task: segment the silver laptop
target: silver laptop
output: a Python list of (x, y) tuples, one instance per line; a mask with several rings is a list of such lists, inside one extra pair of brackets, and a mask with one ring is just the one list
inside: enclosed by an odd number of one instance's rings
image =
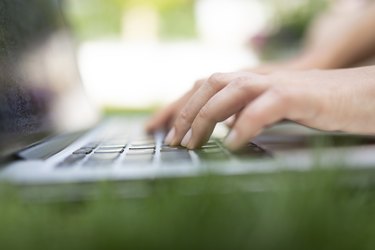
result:
[[(93, 182), (104, 180), (142, 180), (198, 176), (203, 174), (234, 175), (260, 173), (272, 173), (282, 170), (305, 171), (311, 169), (319, 159), (327, 165), (338, 165), (353, 168), (370, 168), (375, 165), (375, 155), (374, 138), (368, 137), (348, 136), (340, 134), (330, 135), (290, 123), (283, 123), (271, 128), (236, 153), (229, 152), (222, 144), (222, 139), (226, 134), (226, 128), (219, 125), (209, 142), (198, 150), (190, 150), (180, 147), (170, 147), (163, 143), (164, 135), (163, 131), (147, 136), (143, 130), (143, 124), (147, 117), (138, 115), (109, 117), (102, 118), (99, 111), (89, 102), (82, 87), (76, 62), (75, 47), (66, 21), (63, 15), (61, 1), (56, 0), (44, 1), (29, 0), (25, 1), (4, 0), (0, 4), (0, 154), (1, 160), (0, 179), (24, 185)], [(328, 141), (323, 150), (319, 143)], [(317, 141), (319, 148), (312, 147)], [(349, 145), (348, 141), (356, 142)]]

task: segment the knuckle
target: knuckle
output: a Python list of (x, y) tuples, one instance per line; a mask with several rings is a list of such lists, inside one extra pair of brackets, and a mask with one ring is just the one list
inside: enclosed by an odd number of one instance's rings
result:
[(189, 113), (186, 109), (182, 109), (180, 113), (176, 122), (179, 124), (177, 125), (185, 125), (185, 124), (190, 122), (190, 118)]
[(220, 80), (222, 76), (222, 74), (220, 73), (215, 73), (211, 75), (208, 79), (208, 81), (214, 82), (219, 81), (220, 81)]
[(207, 83), (209, 86), (215, 90), (218, 90), (222, 88), (222, 74), (220, 73), (215, 73), (209, 77)]
[(293, 92), (285, 88), (276, 87), (270, 90), (270, 94), (274, 97), (276, 102), (277, 102), (281, 105), (287, 105), (291, 104), (294, 98), (294, 96)]
[(249, 83), (248, 85), (246, 81), (247, 80), (246, 77), (240, 77), (238, 78), (231, 83), (232, 86), (237, 89), (241, 91), (248, 91), (250, 87)]
[(204, 106), (200, 111), (198, 114), (198, 118), (204, 120), (210, 120), (208, 121), (212, 120), (212, 116), (210, 112), (209, 111), (208, 107)]
[(199, 79), (201, 80), (197, 80), (194, 85), (193, 88), (194, 89), (198, 89), (204, 84), (205, 80), (206, 79)]

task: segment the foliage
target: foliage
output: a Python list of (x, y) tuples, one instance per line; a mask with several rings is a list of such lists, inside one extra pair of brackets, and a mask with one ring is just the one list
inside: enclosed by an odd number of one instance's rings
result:
[(286, 0), (271, 0), (273, 12), (275, 13), (272, 18), (273, 25), (277, 27), (292, 30), (298, 36), (302, 37), (311, 22), (317, 15), (325, 10), (329, 3), (327, 0), (300, 0), (296, 1)]
[(67, 0), (65, 11), (66, 9), (67, 16), (71, 24), (73, 29), (77, 35), (81, 39), (87, 39), (96, 37), (104, 35), (109, 36), (115, 36), (120, 33), (121, 29), (121, 25), (122, 7), (119, 2), (111, 0), (78, 0), (80, 1), (72, 0)]
[[(31, 192), (33, 188), (24, 188), (21, 196), (21, 189), (5, 185), (1, 186), (0, 205), (0, 244), (2, 249), (107, 249), (283, 249), (375, 249), (375, 199), (371, 189), (357, 189), (347, 181), (355, 179), (353, 173), (323, 172), (316, 170), (307, 174), (281, 173), (271, 176), (258, 175), (237, 177), (216, 177), (210, 176), (194, 179), (149, 181), (141, 185), (124, 186), (120, 183), (100, 183), (90, 188), (82, 184), (75, 186), (69, 185), (65, 187), (76, 191), (85, 188), (91, 192), (97, 190), (95, 198), (73, 202), (43, 202), (42, 196), (51, 196), (51, 187), (45, 186)], [(120, 198), (125, 194), (139, 194), (138, 198)]]
[(119, 36), (121, 29), (121, 22), (123, 15), (127, 9), (139, 6), (145, 6), (153, 8), (161, 15), (161, 37), (191, 37), (195, 35), (194, 26), (193, 6), (194, 0), (78, 0), (68, 0), (66, 4), (66, 11), (73, 28), (80, 39), (88, 39), (97, 38), (105, 36)]
[(287, 58), (295, 54), (299, 47), (303, 44), (304, 38), (309, 27), (312, 22), (317, 16), (325, 11), (331, 2), (327, 0), (270, 0), (266, 1), (273, 13), (273, 14), (269, 23), (270, 29), (267, 35), (267, 39), (261, 51), (260, 57), (264, 60), (275, 60)]
[(154, 7), (154, 8), (162, 11), (163, 10), (169, 10), (182, 6), (188, 6), (194, 3), (194, 0), (112, 0), (118, 2), (122, 2), (124, 7), (128, 8), (131, 7), (143, 5)]

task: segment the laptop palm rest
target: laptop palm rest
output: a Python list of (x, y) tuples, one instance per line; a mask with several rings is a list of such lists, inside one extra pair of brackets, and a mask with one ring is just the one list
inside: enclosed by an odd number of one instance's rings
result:
[(81, 132), (70, 133), (53, 137), (47, 139), (32, 145), (29, 147), (15, 154), (20, 158), (27, 160), (44, 160), (52, 156), (61, 151), (79, 138), (88, 131), (84, 130), (86, 131), (79, 131)]

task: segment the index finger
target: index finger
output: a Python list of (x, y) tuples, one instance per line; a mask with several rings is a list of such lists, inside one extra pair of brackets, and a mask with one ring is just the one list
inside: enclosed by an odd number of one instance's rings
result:
[(177, 100), (170, 104), (166, 107), (163, 109), (159, 111), (148, 121), (147, 122), (145, 126), (145, 130), (150, 133), (151, 132), (162, 129), (169, 129), (173, 121), (177, 115), (177, 113), (182, 107), (205, 81), (205, 80), (202, 79), (197, 81), (194, 85), (191, 90), (190, 90)]
[(177, 117), (175, 122), (171, 130), (168, 134), (165, 141), (166, 144), (174, 145), (175, 146), (180, 144), (183, 138), (189, 130), (195, 118), (201, 109), (210, 99), (213, 96), (222, 89), (230, 82), (234, 79), (246, 74), (242, 72), (238, 72), (234, 73), (229, 73), (225, 74), (219, 73), (214, 74), (195, 92)]

